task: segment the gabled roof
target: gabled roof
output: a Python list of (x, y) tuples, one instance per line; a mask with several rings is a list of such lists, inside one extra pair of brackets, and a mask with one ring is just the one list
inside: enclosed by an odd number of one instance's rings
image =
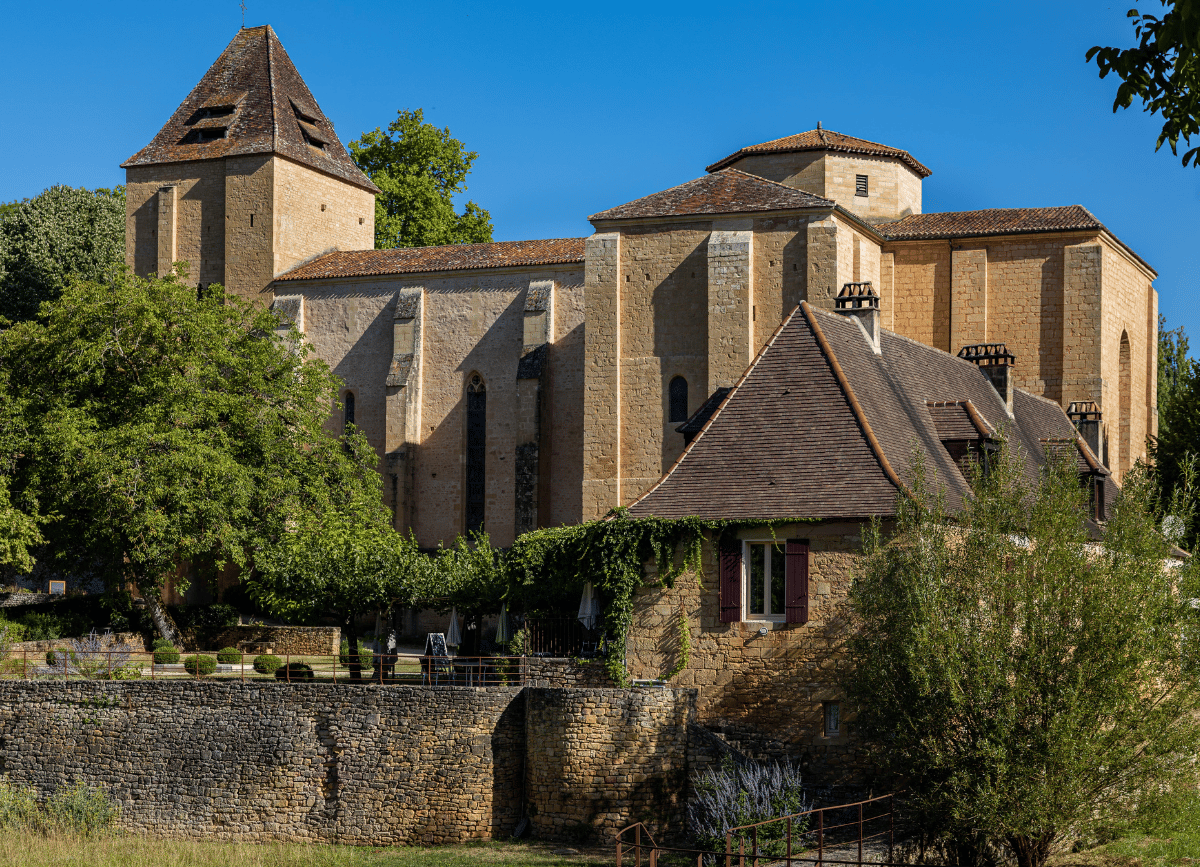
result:
[(592, 215), (589, 219), (593, 221), (625, 220), (672, 216), (706, 215), (814, 208), (832, 208), (835, 204), (830, 200), (734, 169), (727, 169)]
[(580, 263), (584, 261), (585, 238), (566, 238), (413, 248), (355, 251), (337, 251), (326, 254), (277, 277), (277, 281), (324, 279), (524, 266)]
[(823, 311), (804, 303), (788, 317), (705, 426), (661, 480), (629, 508), (632, 516), (686, 517), (747, 520), (856, 518), (895, 515), (896, 496), (904, 491), (912, 456), (918, 448), (926, 457), (927, 468), (945, 489), (948, 509), (958, 510), (970, 486), (943, 443), (947, 434), (979, 437), (989, 430), (998, 431), (1021, 448), (1031, 480), (1048, 457), (1044, 442), (1081, 441), (1059, 405), (1016, 389), (1013, 420), (989, 380), (976, 365), (887, 331), (882, 331), (878, 356), (853, 318)]
[(932, 171), (919, 162), (906, 151), (878, 143), (820, 128), (743, 148), (706, 168), (708, 172), (716, 172), (747, 156), (764, 154), (823, 150), (893, 157), (901, 160), (923, 178), (931, 175)]
[(347, 152), (270, 26), (241, 29), (149, 145), (122, 163), (122, 168), (253, 154), (278, 154), (378, 194), (378, 188), (362, 173)]
[(956, 238), (991, 235), (1104, 229), (1104, 225), (1085, 208), (1079, 205), (1057, 207), (1019, 208), (1001, 208), (972, 211), (914, 214), (895, 222), (877, 224), (876, 229), (889, 240), (914, 240)]

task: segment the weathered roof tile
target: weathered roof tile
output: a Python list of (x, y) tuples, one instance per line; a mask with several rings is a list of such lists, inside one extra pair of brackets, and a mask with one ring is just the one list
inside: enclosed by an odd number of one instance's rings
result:
[(828, 130), (816, 129), (743, 148), (708, 167), (706, 171), (713, 172), (723, 169), (746, 156), (764, 154), (823, 150), (893, 157), (901, 160), (924, 178), (932, 174), (930, 170), (904, 150)]

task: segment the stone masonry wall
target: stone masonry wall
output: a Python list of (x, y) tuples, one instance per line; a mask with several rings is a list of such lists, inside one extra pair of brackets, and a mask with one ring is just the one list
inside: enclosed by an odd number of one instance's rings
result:
[(34, 786), (43, 797), (73, 781), (103, 787), (122, 806), (122, 825), (132, 832), (203, 839), (327, 841), (363, 845), (451, 843), (509, 835), (525, 813), (542, 839), (573, 839), (645, 818), (660, 832), (678, 827), (686, 784), (689, 721), (694, 693), (674, 690), (545, 690), (532, 688), (432, 689), (369, 685), (247, 684), (224, 682), (72, 682), (0, 681), (0, 767), (13, 784)]
[[(849, 726), (840, 737), (828, 738), (823, 733), (823, 702), (843, 698), (834, 676), (846, 630), (846, 599), (861, 544), (858, 524), (777, 526), (776, 539), (807, 538), (810, 543), (810, 621), (804, 625), (764, 621), (720, 622), (718, 570), (710, 541), (703, 546), (703, 581), (691, 572), (679, 576), (673, 588), (646, 586), (637, 593), (628, 645), (628, 667), (631, 678), (646, 679), (664, 677), (680, 660), (679, 615), (686, 616), (691, 647), (687, 666), (670, 681), (670, 686), (697, 689), (697, 723), (719, 732), (749, 756), (796, 759), (821, 785), (846, 784), (861, 776), (865, 769)], [(744, 530), (741, 538), (770, 541), (772, 533)]]
[(655, 832), (668, 838), (678, 835), (684, 827), (687, 786), (688, 725), (694, 715), (694, 693), (689, 690), (640, 689), (630, 690), (591, 690), (541, 689), (527, 691), (526, 724), (529, 755), (527, 777), (529, 814), (537, 835), (562, 839), (610, 838), (617, 830), (635, 821), (645, 821)]
[(615, 687), (601, 660), (581, 661), (571, 658), (549, 658), (529, 657), (527, 661), (527, 679), (530, 685), (545, 688), (611, 688)]
[(332, 655), (340, 653), (341, 627), (254, 626), (240, 625), (227, 628), (211, 639), (201, 650), (218, 650), (228, 646), (244, 650), (253, 650), (252, 645), (268, 645), (276, 655)]

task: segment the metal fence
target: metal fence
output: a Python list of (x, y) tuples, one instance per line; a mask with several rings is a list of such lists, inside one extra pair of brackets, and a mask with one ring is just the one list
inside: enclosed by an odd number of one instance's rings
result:
[(526, 683), (528, 669), (526, 657), (466, 656), (425, 656), (389, 653), (350, 655), (242, 654), (219, 661), (217, 652), (149, 652), (116, 649), (84, 650), (69, 645), (47, 651), (15, 650), (0, 654), (0, 680), (164, 680), (219, 680), (381, 684), (450, 687), (518, 686)]
[(729, 829), (723, 851), (663, 846), (656, 843), (647, 828), (641, 822), (628, 826), (616, 834), (616, 866), (631, 864), (635, 867), (686, 864), (738, 867), (785, 864), (842, 867), (849, 865), (879, 867), (899, 867), (893, 861), (895, 828), (894, 795), (888, 794), (861, 801), (815, 809)]
[(550, 657), (580, 657), (589, 658), (598, 655), (602, 637), (598, 629), (590, 629), (577, 619), (569, 617), (557, 618), (539, 618), (526, 618), (525, 625), (527, 638), (525, 650), (528, 655)]

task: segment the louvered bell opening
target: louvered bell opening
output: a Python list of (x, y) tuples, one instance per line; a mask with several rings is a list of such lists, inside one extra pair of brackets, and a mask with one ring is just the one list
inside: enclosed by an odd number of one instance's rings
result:
[(869, 196), (868, 189), (868, 175), (856, 175), (856, 196), (865, 197)]

